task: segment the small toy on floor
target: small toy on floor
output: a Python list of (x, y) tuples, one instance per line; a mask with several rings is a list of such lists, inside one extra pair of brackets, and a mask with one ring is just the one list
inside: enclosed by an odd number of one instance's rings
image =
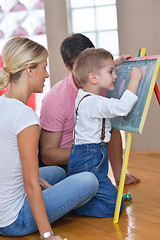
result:
[(124, 200), (122, 201), (127, 201), (128, 202), (132, 201), (132, 198), (130, 194), (128, 192), (127, 194), (123, 194), (122, 199)]

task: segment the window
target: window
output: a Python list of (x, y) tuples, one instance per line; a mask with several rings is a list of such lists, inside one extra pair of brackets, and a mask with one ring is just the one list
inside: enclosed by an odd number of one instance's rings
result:
[(89, 37), (96, 47), (100, 47), (104, 48), (112, 53), (115, 59), (119, 57), (119, 53), (118, 30), (116, 0), (79, 0), (81, 1), (75, 0), (70, 0), (71, 18), (72, 31), (73, 33), (77, 33), (79, 32)]
[[(9, 38), (16, 36), (25, 36), (41, 44), (47, 48), (47, 40), (45, 22), (44, 0), (0, 0), (0, 55), (4, 45)], [(50, 80), (46, 79), (45, 85), (44, 89), (43, 94), (36, 94), (35, 98), (32, 98), (32, 103), (28, 105), (35, 109), (39, 116), (41, 102), (45, 94), (50, 88)], [(1, 91), (0, 94), (1, 96)]]

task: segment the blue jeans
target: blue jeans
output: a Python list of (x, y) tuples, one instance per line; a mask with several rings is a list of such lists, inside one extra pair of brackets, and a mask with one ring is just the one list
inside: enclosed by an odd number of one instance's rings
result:
[[(96, 176), (99, 182), (99, 187), (96, 196), (87, 203), (81, 207), (75, 210), (79, 215), (85, 215), (95, 217), (112, 217), (114, 214), (117, 196), (117, 190), (108, 177), (108, 162), (107, 143), (101, 144), (91, 144), (73, 145), (72, 148), (68, 166), (68, 175), (70, 175), (81, 172), (87, 172), (85, 171), (91, 172)], [(121, 208), (121, 212), (124, 208), (124, 202), (122, 200)]]
[[(91, 199), (96, 194), (98, 187), (98, 183), (97, 179), (93, 174), (89, 173), (85, 173), (77, 174), (66, 178), (66, 172), (61, 168), (57, 166), (50, 166), (46, 167), (40, 168), (39, 175), (47, 181), (53, 186), (43, 191), (43, 196), (48, 217), (50, 223), (52, 223), (72, 210), (81, 206)], [(17, 219), (10, 225), (6, 227), (0, 228), (0, 234), (7, 236), (22, 236), (30, 234), (38, 231), (38, 229), (31, 210), (29, 202), (27, 196), (24, 203), (24, 204), (19, 214)]]

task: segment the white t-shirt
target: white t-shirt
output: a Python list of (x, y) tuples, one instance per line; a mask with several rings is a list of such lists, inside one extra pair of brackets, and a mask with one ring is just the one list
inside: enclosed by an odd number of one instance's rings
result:
[(4, 227), (9, 225), (15, 221), (18, 216), (18, 214), (22, 207), (23, 206), (26, 195), (23, 183), (23, 178), (21, 161), (20, 159), (17, 141), (17, 134), (27, 127), (32, 125), (39, 124), (39, 120), (37, 115), (32, 109), (21, 102), (15, 99), (5, 97), (5, 94), (0, 97), (0, 227)]
[[(75, 104), (75, 108), (76, 110), (79, 102), (80, 102), (78, 109), (78, 114), (75, 123), (75, 144), (80, 144), (101, 143), (102, 119), (105, 118), (105, 137), (104, 142), (110, 142), (111, 133), (110, 135), (111, 125), (110, 118), (117, 116), (126, 116), (130, 112), (137, 101), (138, 97), (130, 91), (126, 90), (120, 99), (101, 97), (103, 96), (96, 95), (86, 92), (81, 89), (79, 89)], [(80, 101), (86, 94), (90, 94), (92, 95), (87, 97)]]

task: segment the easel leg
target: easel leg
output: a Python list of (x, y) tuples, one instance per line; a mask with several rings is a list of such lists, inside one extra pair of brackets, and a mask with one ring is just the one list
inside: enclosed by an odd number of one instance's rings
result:
[(160, 92), (156, 83), (155, 84), (154, 90), (159, 104), (160, 106)]
[(119, 185), (117, 198), (115, 210), (113, 219), (113, 223), (118, 223), (119, 216), (121, 203), (122, 199), (123, 192), (124, 188), (124, 185), (126, 174), (128, 163), (129, 156), (131, 144), (132, 138), (132, 132), (128, 132), (127, 140), (126, 145), (124, 158), (122, 168), (120, 180), (120, 184)]

